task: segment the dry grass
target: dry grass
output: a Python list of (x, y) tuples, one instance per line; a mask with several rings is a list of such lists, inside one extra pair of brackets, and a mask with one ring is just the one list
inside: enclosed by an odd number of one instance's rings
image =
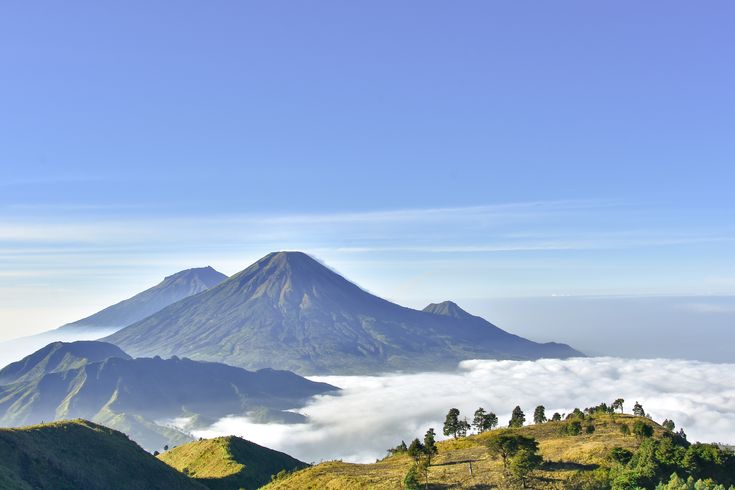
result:
[[(581, 473), (589, 473), (600, 467), (606, 467), (610, 464), (607, 458), (610, 449), (614, 447), (637, 448), (638, 442), (634, 435), (624, 436), (620, 430), (621, 423), (632, 425), (636, 418), (628, 415), (601, 415), (594, 418), (595, 433), (590, 434), (584, 433), (577, 436), (561, 435), (560, 430), (565, 422), (552, 422), (515, 429), (501, 429), (456, 440), (438, 442), (439, 454), (433, 459), (429, 474), (429, 489), (466, 489), (511, 488), (504, 478), (501, 460), (491, 459), (484, 444), (487, 439), (507, 430), (533, 437), (540, 443), (540, 451), (545, 461), (544, 468), (535, 472), (529, 487), (540, 489), (568, 489), (570, 480)], [(271, 483), (264, 488), (268, 490), (347, 489), (400, 489), (405, 475), (412, 464), (412, 459), (405, 455), (396, 455), (373, 464), (354, 464), (335, 461), (320, 464)], [(657, 424), (651, 422), (659, 436), (662, 430)]]

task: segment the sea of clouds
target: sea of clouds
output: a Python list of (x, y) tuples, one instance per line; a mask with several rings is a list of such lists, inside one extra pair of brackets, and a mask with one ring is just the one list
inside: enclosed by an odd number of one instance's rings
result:
[(549, 417), (555, 411), (566, 413), (576, 407), (583, 408), (623, 397), (627, 413), (638, 400), (658, 423), (669, 417), (686, 430), (690, 441), (735, 443), (735, 364), (721, 364), (682, 360), (656, 359), (628, 359), (600, 357), (564, 360), (514, 361), (470, 360), (461, 362), (456, 371), (447, 373), (391, 374), (379, 376), (332, 376), (311, 378), (344, 388), (340, 394), (315, 397), (301, 412), (308, 416), (309, 423), (292, 425), (251, 423), (246, 417), (226, 417), (204, 430), (194, 431), (196, 437), (211, 437), (234, 434), (268, 447), (283, 451), (307, 462), (335, 459), (357, 462), (370, 462), (385, 455), (387, 448), (423, 435), (429, 427), (434, 427), (440, 435), (444, 417), (449, 408), (456, 407), (471, 421), (474, 410), (481, 406), (498, 414), (501, 424), (506, 425), (513, 407), (520, 404), (529, 420), (536, 405), (543, 404)]

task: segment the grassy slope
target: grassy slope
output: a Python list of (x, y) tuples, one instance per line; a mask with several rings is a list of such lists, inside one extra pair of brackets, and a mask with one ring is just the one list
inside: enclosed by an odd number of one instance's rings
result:
[[(517, 429), (501, 429), (456, 440), (438, 442), (439, 453), (433, 461), (430, 470), (430, 488), (503, 488), (503, 474), (501, 461), (490, 458), (483, 443), (501, 430), (512, 430), (518, 433), (536, 438), (540, 444), (540, 451), (546, 463), (543, 469), (535, 473), (532, 487), (539, 489), (569, 488), (569, 479), (581, 472), (590, 472), (598, 466), (610, 465), (606, 458), (610, 449), (617, 446), (633, 449), (639, 445), (634, 435), (624, 436), (620, 433), (619, 423), (633, 424), (636, 418), (629, 415), (595, 416), (595, 433), (576, 436), (560, 435), (559, 428), (565, 422), (550, 422), (540, 425), (532, 425)], [(405, 475), (412, 463), (412, 459), (405, 455), (395, 455), (373, 464), (354, 464), (335, 461), (323, 463), (295, 473), (265, 486), (266, 490), (304, 490), (399, 489)], [(655, 427), (656, 437), (663, 431), (655, 422), (649, 421)], [(473, 476), (468, 473), (472, 462)]]
[(205, 488), (162, 463), (131, 441), (122, 433), (83, 420), (75, 420), (11, 429), (0, 429), (0, 488), (10, 490), (51, 489), (55, 490), (140, 489), (167, 489), (194, 490)]
[(257, 488), (271, 480), (271, 476), (284, 469), (288, 471), (304, 468), (306, 464), (286, 454), (266, 448), (237, 437), (231, 436), (198, 441), (180, 446), (160, 455), (159, 459), (174, 468), (185, 473), (213, 490), (235, 489), (244, 488), (250, 489)]

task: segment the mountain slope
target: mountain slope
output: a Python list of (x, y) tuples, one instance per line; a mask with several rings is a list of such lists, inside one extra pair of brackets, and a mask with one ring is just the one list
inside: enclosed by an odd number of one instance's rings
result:
[(33, 352), (50, 343), (59, 341), (70, 342), (81, 340), (95, 340), (110, 334), (128, 325), (144, 318), (175, 302), (208, 289), (222, 282), (228, 277), (209, 267), (185, 270), (167, 277), (160, 283), (128, 299), (104, 309), (88, 317), (52, 330), (33, 335), (0, 342), (0, 367)]
[(82, 328), (119, 328), (129, 325), (150, 315), (173, 303), (211, 288), (226, 280), (227, 276), (208, 266), (208, 267), (188, 269), (166, 277), (158, 284), (130, 298), (108, 307), (94, 314), (80, 320), (61, 326), (58, 330), (63, 331)]
[(36, 489), (59, 490), (157, 490), (202, 490), (206, 488), (158, 460), (131, 441), (123, 433), (85, 421), (77, 420), (13, 429), (0, 429), (0, 488), (7, 490), (29, 490)]
[(235, 436), (230, 436), (193, 442), (175, 448), (158, 456), (160, 460), (189, 476), (212, 490), (226, 490), (240, 488), (257, 488), (269, 482), (272, 476), (284, 470), (288, 472), (304, 468), (308, 465), (284, 453), (267, 448)]
[(186, 434), (156, 422), (181, 417), (198, 417), (213, 421), (231, 414), (243, 415), (255, 410), (262, 419), (274, 418), (292, 421), (300, 416), (286, 410), (300, 407), (311, 396), (336, 390), (335, 386), (310, 381), (293, 373), (268, 369), (254, 372), (222, 364), (194, 361), (186, 359), (137, 358), (110, 357), (100, 362), (88, 363), (63, 371), (52, 371), (40, 376), (0, 387), (0, 424), (14, 426), (60, 419), (81, 418), (92, 420), (126, 432), (145, 448), (160, 449), (164, 444), (185, 442), (191, 439)]
[(117, 357), (125, 359), (131, 359), (128, 355), (118, 347), (110, 343), (89, 341), (78, 341), (73, 343), (54, 342), (17, 362), (11, 364), (0, 370), (0, 385), (4, 385), (37, 378), (53, 372), (63, 371), (80, 367), (87, 363), (100, 362), (112, 357)]
[(182, 300), (106, 338), (134, 355), (182, 355), (196, 359), (217, 361), (248, 368), (271, 367), (296, 371), (303, 374), (332, 373), (344, 374), (388, 371), (451, 368), (460, 360), (471, 358), (533, 359), (543, 357), (568, 357), (582, 355), (565, 344), (539, 344), (508, 333), (480, 318), (468, 314), (460, 318), (402, 307), (366, 292), (307, 255), (299, 252), (279, 252), (270, 254), (221, 284), (199, 295)]

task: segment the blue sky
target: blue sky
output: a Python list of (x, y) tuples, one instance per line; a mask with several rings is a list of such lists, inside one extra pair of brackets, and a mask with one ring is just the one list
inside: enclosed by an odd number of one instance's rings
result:
[(8, 2), (0, 10), (0, 338), (46, 329), (87, 314), (150, 285), (164, 275), (183, 268), (209, 264), (231, 274), (273, 249), (304, 249), (372, 291), (412, 306), (440, 299), (612, 295), (729, 295), (735, 293), (734, 227), (735, 67), (729, 56), (735, 39), (732, 2), (461, 2), (124, 2)]

